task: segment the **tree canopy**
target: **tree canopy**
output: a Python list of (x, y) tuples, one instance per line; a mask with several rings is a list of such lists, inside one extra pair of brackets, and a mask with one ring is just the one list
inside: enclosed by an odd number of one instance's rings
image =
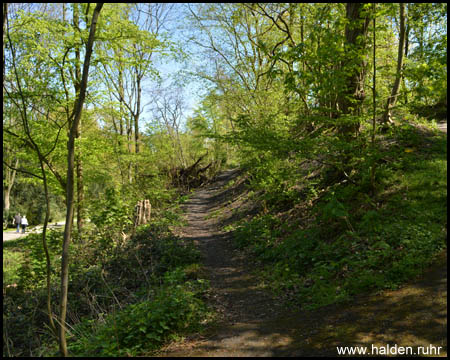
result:
[[(3, 216), (10, 221), (16, 212), (26, 213), (32, 225), (66, 218), (62, 255), (59, 323), (65, 324), (71, 241), (82, 243), (92, 224), (102, 234), (111, 233), (111, 244), (120, 242), (133, 226), (130, 217), (137, 202), (149, 198), (153, 211), (160, 213), (177, 198), (212, 178), (225, 168), (238, 166), (248, 172), (252, 188), (262, 192), (265, 206), (295, 207), (301, 188), (315, 193), (317, 170), (324, 174), (320, 181), (324, 187), (346, 182), (358, 185), (361, 193), (374, 197), (383, 185), (383, 135), (419, 115), (439, 120), (446, 117), (447, 99), (447, 4), (443, 3), (206, 3), (181, 4), (149, 3), (4, 3), (3, 8)], [(338, 217), (346, 218), (346, 212), (334, 197), (329, 208)], [(65, 326), (59, 326), (60, 351), (66, 356)], [(43, 244), (50, 264), (44, 229)], [(76, 217), (77, 229), (71, 228)]]

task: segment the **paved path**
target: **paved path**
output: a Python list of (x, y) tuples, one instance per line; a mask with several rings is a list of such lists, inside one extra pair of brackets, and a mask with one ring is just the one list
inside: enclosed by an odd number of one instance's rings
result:
[(27, 235), (29, 233), (21, 234), (23, 233), (9, 232), (3, 232), (3, 241), (14, 240)]
[[(13, 240), (26, 236), (31, 233), (41, 233), (42, 231), (42, 225), (39, 225), (29, 230), (24, 234), (23, 233), (9, 232), (3, 232), (3, 241)], [(65, 222), (66, 221), (61, 221), (63, 222), (52, 223), (54, 224), (49, 224), (48, 228), (51, 229), (60, 229), (64, 226)]]
[(440, 130), (446, 133), (447, 133), (447, 121), (442, 121), (444, 122), (438, 122), (437, 125)]

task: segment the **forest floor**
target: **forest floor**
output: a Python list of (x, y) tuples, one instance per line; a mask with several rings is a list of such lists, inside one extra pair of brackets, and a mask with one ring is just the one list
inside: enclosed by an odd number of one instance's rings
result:
[(376, 346), (380, 355), (390, 347), (391, 351), (396, 346), (411, 347), (417, 356), (418, 347), (423, 346), (425, 352), (431, 345), (440, 351), (429, 355), (447, 356), (447, 257), (444, 251), (436, 263), (421, 277), (397, 290), (385, 291), (367, 295), (360, 295), (348, 303), (329, 305), (313, 311), (300, 310), (289, 308), (261, 287), (248, 258), (232, 247), (232, 233), (223, 231), (223, 225), (234, 217), (235, 209), (243, 210), (247, 206), (237, 200), (242, 192), (242, 186), (235, 184), (239, 174), (238, 170), (230, 170), (221, 174), (215, 182), (195, 192), (185, 206), (188, 224), (183, 230), (182, 236), (194, 239), (204, 257), (203, 276), (210, 281), (211, 288), (207, 300), (220, 315), (216, 324), (201, 335), (195, 335), (167, 346), (157, 355), (166, 357), (218, 356), (338, 356), (337, 346), (366, 347), (366, 355), (377, 355), (371, 351)]

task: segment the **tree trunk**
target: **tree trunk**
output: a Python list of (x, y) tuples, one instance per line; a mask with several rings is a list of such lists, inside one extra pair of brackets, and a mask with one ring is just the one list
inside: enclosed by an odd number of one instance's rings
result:
[[(408, 57), (409, 45), (409, 40), (410, 26), (408, 22), (406, 25), (405, 44), (404, 55), (404, 59), (405, 61)], [(404, 74), (402, 71), (402, 79), (404, 94), (404, 103), (407, 104), (408, 104), (408, 90), (406, 86)]]
[[(361, 14), (364, 4), (360, 3), (346, 3), (346, 15), (348, 22), (345, 28), (345, 47), (346, 53), (344, 61), (342, 63), (342, 68), (349, 75), (345, 75), (344, 86), (339, 96), (339, 109), (342, 115), (346, 115), (357, 114), (360, 104), (365, 97), (364, 84), (366, 62), (359, 60), (360, 56), (356, 56), (364, 52), (368, 30), (369, 21), (369, 17)], [(358, 120), (353, 122), (339, 125), (338, 132), (345, 138), (350, 138), (358, 133), (360, 124)]]
[(14, 184), (16, 172), (16, 170), (14, 170), (18, 168), (19, 159), (16, 159), (14, 169), (6, 168), (5, 171), (5, 177), (6, 187), (4, 187), (4, 210), (7, 211), (10, 209), (10, 196), (12, 188)]
[[(372, 4), (373, 20), (373, 76), (372, 80), (373, 86), (373, 95), (372, 99), (373, 105), (372, 130), (371, 139), (371, 146), (375, 151), (375, 145), (376, 123), (376, 4), (374, 3)], [(370, 174), (372, 192), (375, 193), (375, 173), (376, 163), (374, 160), (371, 166)]]
[(135, 228), (138, 226), (146, 224), (150, 221), (151, 215), (151, 205), (149, 200), (140, 200), (142, 201), (138, 201), (137, 205), (135, 207)]
[[(80, 145), (76, 150), (75, 160), (76, 164), (77, 188), (77, 223), (78, 237), (81, 241), (82, 236), (83, 222), (84, 211), (83, 208), (84, 193), (83, 184), (82, 158)], [(75, 67), (75, 81), (74, 83), (75, 93), (78, 94), (80, 89), (81, 78), (80, 57), (80, 51), (79, 46), (75, 46), (75, 56), (76, 60)], [(78, 4), (74, 3), (73, 22), (74, 28), (77, 29), (79, 28), (79, 11)], [(81, 138), (81, 118), (77, 128), (76, 134), (76, 138)]]
[[(6, 178), (8, 179), (6, 188), (6, 190), (4, 186), (4, 210), (10, 210), (10, 194), (11, 190), (14, 180), (16, 171), (8, 168), (6, 170)], [(2, 55), (3, 61), (3, 89), (4, 89), (5, 77), (5, 48), (6, 40), (5, 42), (6, 27), (6, 23), (8, 4), (3, 2), (3, 51)], [(17, 168), (17, 164), (16, 166), (15, 168)], [(9, 180), (12, 179), (12, 181)]]
[[(129, 115), (128, 114), (126, 118), (127, 136), (127, 145), (128, 153), (132, 155), (132, 123), (131, 119)], [(132, 160), (130, 160), (128, 164), (128, 179), (130, 185), (132, 182)]]
[(135, 152), (137, 155), (140, 151), (139, 144), (139, 119), (140, 115), (141, 97), (141, 90), (142, 92), (141, 85), (141, 80), (139, 75), (136, 71), (137, 81), (136, 85), (137, 87), (137, 91), (136, 110), (134, 116), (134, 124), (135, 134), (134, 132), (135, 138)]
[(124, 96), (123, 75), (123, 67), (121, 59), (121, 51), (119, 54), (119, 66), (118, 64), (119, 71), (118, 78), (119, 96), (120, 100), (119, 101), (119, 108), (120, 112), (119, 123), (119, 130), (120, 134), (119, 141), (119, 148), (121, 152), (121, 146), (121, 142), (122, 138), (121, 138), (124, 134), (123, 118), (124, 110)]
[(84, 223), (84, 187), (83, 170), (83, 166), (81, 156), (81, 150), (82, 149), (78, 148), (78, 152), (76, 158), (76, 163), (77, 185), (77, 223), (78, 237), (80, 241), (82, 240)]
[(5, 212), (9, 211), (10, 207), (10, 195), (14, 181), (16, 170), (7, 169), (6, 172), (6, 176), (11, 179), (8, 183), (4, 189), (4, 208)]
[(104, 3), (97, 3), (92, 18), (83, 67), (82, 80), (80, 84), (80, 90), (76, 100), (74, 111), (74, 118), (70, 128), (67, 146), (68, 152), (67, 159), (68, 163), (67, 170), (67, 176), (66, 199), (67, 204), (66, 219), (62, 249), (61, 280), (60, 311), (59, 345), (60, 351), (63, 356), (68, 356), (66, 337), (66, 320), (67, 306), (68, 284), (69, 250), (72, 228), (74, 204), (74, 169), (75, 147), (75, 139), (82, 113), (86, 92), (89, 70), (90, 61), (93, 47), (94, 39), (98, 17)]
[(3, 55), (3, 85), (4, 87), (5, 75), (5, 54), (4, 56), (5, 51), (5, 47), (6, 41), (5, 37), (6, 31), (6, 23), (8, 7), (8, 3), (3, 3)]
[[(141, 77), (139, 73), (137, 67), (136, 70), (136, 89), (137, 93), (136, 102), (136, 109), (134, 114), (135, 142), (135, 153), (136, 155), (140, 152), (139, 139), (139, 121), (141, 109), (140, 110), (141, 104), (141, 94), (142, 90), (141, 85)], [(138, 171), (138, 162), (137, 157), (135, 157), (135, 177), (137, 177)]]
[(391, 94), (387, 101), (385, 111), (382, 120), (383, 126), (386, 127), (390, 123), (392, 123), (391, 114), (391, 110), (395, 105), (398, 97), (398, 93), (402, 76), (403, 61), (405, 48), (405, 3), (400, 3), (400, 31), (399, 36), (398, 57), (396, 73), (395, 79)]
[(47, 298), (47, 309), (49, 320), (50, 326), (56, 337), (57, 335), (57, 328), (55, 325), (53, 318), (53, 313), (51, 305), (51, 266), (50, 255), (48, 249), (46, 238), (47, 225), (49, 221), (50, 215), (50, 201), (48, 189), (48, 184), (44, 166), (44, 162), (41, 156), (39, 154), (39, 159), (43, 181), (44, 188), (44, 192), (46, 203), (46, 210), (43, 227), (42, 234), (42, 242), (45, 255), (46, 259), (46, 276)]

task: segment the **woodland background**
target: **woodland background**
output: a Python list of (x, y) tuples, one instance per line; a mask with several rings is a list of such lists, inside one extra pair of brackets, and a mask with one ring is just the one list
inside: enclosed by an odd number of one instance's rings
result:
[[(172, 226), (182, 226), (180, 206), (192, 191), (227, 168), (240, 167), (246, 179), (249, 197), (259, 208), (257, 217), (228, 226), (235, 232), (236, 245), (260, 259), (274, 291), (287, 294), (312, 308), (343, 300), (366, 290), (396, 286), (420, 273), (446, 244), (446, 136), (436, 134), (436, 122), (447, 117), (447, 5), (443, 3), (378, 3), (146, 4), (99, 3), (37, 4), (4, 3), (3, 8), (3, 207), (4, 227), (17, 212), (26, 214), (31, 225), (44, 224), (44, 232), (4, 245), (4, 355), (47, 355), (59, 352), (63, 354), (143, 355), (185, 331), (198, 331), (210, 312), (199, 297), (206, 285), (199, 279), (186, 279), (186, 269), (198, 267), (199, 254), (192, 244), (185, 244), (171, 232)], [(136, 203), (147, 198), (152, 206), (152, 222), (136, 228), (133, 215)], [(65, 232), (47, 231), (48, 222), (66, 219)], [(157, 309), (157, 320), (139, 323), (149, 309)]]

